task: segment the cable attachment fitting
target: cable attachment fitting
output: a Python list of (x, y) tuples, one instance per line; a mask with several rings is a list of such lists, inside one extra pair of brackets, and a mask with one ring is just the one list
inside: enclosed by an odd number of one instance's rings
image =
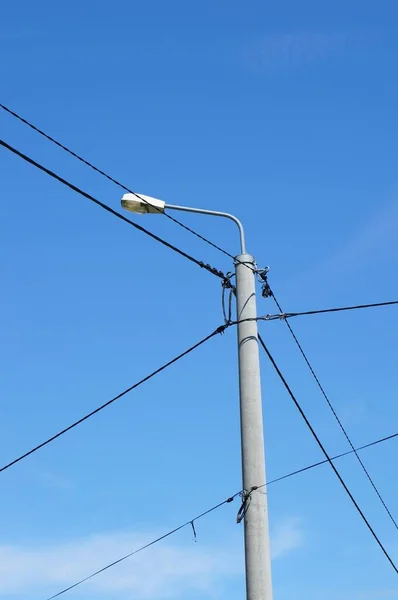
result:
[[(222, 281), (222, 308), (225, 324), (228, 325), (231, 323), (232, 317), (232, 299), (233, 295), (236, 295), (236, 288), (231, 282), (232, 277), (234, 277), (233, 273), (228, 272)], [(228, 311), (227, 313), (225, 298), (227, 289), (229, 290), (228, 301)]]
[(240, 493), (240, 496), (242, 500), (242, 502), (237, 515), (237, 523), (239, 524), (244, 520), (245, 516), (246, 515), (251, 503), (251, 497), (252, 493), (258, 489), (258, 486), (254, 486), (249, 490), (250, 491), (244, 490)]
[(225, 331), (229, 325), (228, 323), (225, 324), (220, 326), (216, 329), (215, 333), (220, 334), (224, 334)]
[(264, 298), (268, 298), (273, 296), (273, 293), (268, 283), (268, 281), (267, 276), (270, 270), (270, 267), (266, 267), (263, 269), (257, 269), (257, 275), (259, 276), (259, 280), (262, 284), (262, 295)]
[[(223, 282), (228, 280), (229, 281), (229, 279), (223, 272), (219, 270), (207, 263), (202, 262), (204, 261), (199, 261), (198, 263), (200, 267), (206, 270), (212, 274), (215, 275), (220, 278)], [(227, 287), (233, 288), (234, 290), (234, 286), (229, 282), (227, 285)]]
[(231, 272), (227, 272), (227, 274), (223, 276), (222, 284), (223, 288), (227, 289), (231, 289), (234, 293), (236, 293), (236, 289), (234, 285), (231, 283), (231, 279), (235, 276), (235, 274)]
[(197, 541), (197, 535), (194, 523), (194, 520), (193, 519), (190, 523), (192, 528), (195, 544)]

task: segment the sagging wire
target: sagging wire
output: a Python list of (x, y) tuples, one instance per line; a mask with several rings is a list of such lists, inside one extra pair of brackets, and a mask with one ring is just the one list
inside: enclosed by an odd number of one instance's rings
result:
[(206, 516), (223, 506), (231, 503), (239, 494), (239, 492), (214, 506), (192, 519), (178, 526), (150, 542), (117, 559), (87, 576), (47, 598), (47, 600), (53, 600), (68, 592), (102, 573), (135, 555), (151, 547), (168, 538), (179, 531), (190, 525), (194, 528), (194, 522)]
[(166, 363), (159, 367), (154, 371), (93, 410), (35, 446), (12, 460), (0, 468), (0, 473), (4, 472), (29, 456), (35, 453), (46, 446), (81, 424), (111, 405), (149, 380), (156, 376), (204, 344), (211, 339), (219, 334), (223, 334), (229, 326), (229, 324), (223, 324), (216, 329), (211, 333)]
[(20, 158), (64, 185), (73, 191), (84, 197), (114, 216), (155, 240), (202, 268), (223, 280), (225, 279), (224, 273), (208, 264), (195, 258), (179, 248), (126, 217), (108, 205), (99, 200), (46, 167), (4, 141), (0, 139), (0, 145), (12, 153)]

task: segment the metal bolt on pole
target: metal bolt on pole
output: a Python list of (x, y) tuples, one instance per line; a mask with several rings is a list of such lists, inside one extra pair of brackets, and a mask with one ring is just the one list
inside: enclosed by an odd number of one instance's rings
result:
[[(149, 196), (128, 193), (123, 196), (122, 206), (129, 211), (142, 214), (160, 214), (168, 209), (226, 218), (232, 220), (238, 226), (240, 238), (241, 254), (235, 258), (236, 280), (239, 377), (240, 397), (243, 487), (248, 493), (253, 487), (265, 484), (265, 460), (259, 358), (255, 285), (255, 265), (254, 258), (246, 252), (244, 229), (241, 222), (233, 215), (223, 212), (167, 204), (163, 201)], [(266, 493), (252, 492), (248, 500), (250, 505), (244, 517), (244, 524), (247, 600), (272, 600), (271, 564), (267, 500)]]
[[(255, 486), (262, 485), (265, 481), (265, 459), (261, 391), (258, 339), (256, 299), (254, 270), (255, 266), (254, 258), (248, 254), (242, 254), (236, 257), (235, 267), (236, 273), (237, 317), (240, 402), (243, 488), (247, 493)], [(250, 506), (245, 515), (244, 522), (246, 573), (246, 600), (272, 600), (271, 564), (268, 515), (266, 488), (263, 488), (265, 493), (253, 492), (250, 496)]]

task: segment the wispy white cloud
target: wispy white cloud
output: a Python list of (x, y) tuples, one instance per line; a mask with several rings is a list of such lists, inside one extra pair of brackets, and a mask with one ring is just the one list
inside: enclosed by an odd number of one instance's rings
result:
[[(180, 546), (163, 543), (155, 546), (149, 551), (143, 552), (88, 581), (85, 585), (86, 592), (101, 593), (133, 594), (143, 598), (166, 598), (182, 595), (193, 590), (201, 591), (206, 595), (219, 580), (237, 575), (240, 571), (238, 556), (224, 549), (211, 548), (198, 544)], [(54, 589), (67, 586), (148, 542), (153, 536), (132, 534), (109, 534), (80, 539), (71, 542), (47, 545), (0, 546), (0, 596)]]
[(50, 487), (63, 492), (74, 489), (74, 483), (70, 479), (59, 473), (45, 469), (41, 468), (35, 468), (31, 473), (34, 478), (45, 486)]
[(304, 545), (305, 539), (304, 532), (299, 519), (295, 518), (290, 518), (282, 521), (279, 524), (272, 533), (272, 558), (275, 559), (282, 558), (286, 555)]
[(0, 29), (0, 43), (7, 43), (18, 42), (25, 39), (34, 37), (36, 32), (29, 30), (15, 30), (1, 31)]
[(396, 259), (398, 252), (397, 236), (398, 226), (398, 200), (394, 199), (393, 201), (381, 207), (377, 213), (368, 221), (360, 225), (357, 230), (352, 233), (349, 239), (339, 247), (337, 251), (316, 267), (316, 270), (330, 275), (337, 272), (342, 273), (358, 268), (364, 268), (368, 269), (376, 263), (382, 261)]
[[(398, 598), (398, 588), (393, 589), (376, 589), (359, 592), (355, 594), (350, 594), (349, 600), (389, 600)], [(348, 595), (347, 598), (341, 600), (348, 600)]]
[(345, 402), (344, 405), (340, 407), (339, 411), (339, 415), (342, 422), (348, 428), (352, 427), (359, 424), (369, 417), (369, 409), (368, 405), (366, 401), (362, 396), (358, 396), (350, 395), (350, 400)]
[(395, 197), (393, 200), (383, 205), (367, 220), (362, 219), (352, 231), (349, 236), (336, 247), (329, 255), (324, 257), (307, 269), (296, 272), (287, 282), (291, 289), (295, 289), (298, 284), (303, 287), (305, 281), (312, 282), (317, 279), (320, 283), (324, 278), (328, 280), (332, 277), (343, 275), (358, 270), (369, 270), (377, 264), (394, 261), (398, 259), (398, 234), (398, 201)]
[(254, 69), (265, 70), (283, 69), (317, 63), (333, 56), (343, 56), (348, 49), (354, 48), (366, 40), (368, 44), (373, 34), (359, 34), (351, 32), (291, 32), (266, 35), (251, 43), (245, 50), (246, 63)]
[[(181, 545), (166, 541), (132, 557), (85, 583), (84, 593), (88, 596), (102, 594), (109, 598), (137, 597), (150, 600), (185, 597), (189, 593), (199, 593), (204, 598), (212, 598), (223, 594), (224, 586), (243, 574), (243, 563), (239, 542), (221, 546), (208, 545), (202, 542)], [(111, 533), (58, 543), (32, 543), (21, 545), (0, 545), (0, 597), (38, 593), (50, 593), (72, 584), (153, 539), (157, 535)], [(274, 559), (282, 558), (303, 543), (303, 535), (298, 520), (288, 518), (275, 528), (272, 547)]]
[(398, 221), (398, 200), (395, 199), (391, 202), (383, 206), (378, 213), (355, 234), (352, 237), (334, 258), (334, 262), (344, 263), (349, 262), (356, 262), (370, 258), (374, 255), (384, 254), (391, 250), (396, 252), (398, 249), (397, 241)]

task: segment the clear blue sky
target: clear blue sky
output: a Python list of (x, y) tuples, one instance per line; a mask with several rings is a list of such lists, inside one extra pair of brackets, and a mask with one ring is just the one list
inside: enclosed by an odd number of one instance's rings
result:
[[(398, 203), (397, 199), (398, 7), (394, 0), (246, 2), (125, 2), (20, 2), (3, 4), (0, 31), (2, 101), (135, 190), (177, 203), (233, 212), (245, 223), (249, 247), (260, 266), (271, 265), (270, 284), (286, 311), (396, 299)], [(1, 393), (0, 451), (1, 465), (103, 402), (206, 335), (222, 322), (220, 285), (217, 279), (123, 224), (1, 148)], [(0, 476), (0, 600), (40, 600), (234, 493), (241, 487), (235, 333), (232, 329), (50, 446)], [(327, 465), (269, 488), (275, 600), (385, 600), (398, 597), (396, 577)], [(397, 311), (389, 309), (305, 318), (291, 322), (355, 444), (361, 445), (398, 430), (396, 370)], [(68, 594), (71, 600), (242, 599), (242, 530), (235, 523), (237, 502), (197, 523), (198, 543), (188, 529)], [(262, 360), (268, 475), (272, 479), (322, 457), (266, 359)], [(261, 331), (330, 453), (344, 452), (348, 446), (281, 322), (262, 324)], [(1, 112), (1, 137), (118, 209), (121, 191)], [(340, 460), (340, 470), (392, 556), (398, 561), (397, 534), (354, 458)], [(362, 457), (393, 513), (398, 517), (397, 443), (393, 441), (364, 452)], [(138, 221), (201, 259), (227, 271), (233, 267), (227, 258), (159, 216)], [(184, 216), (183, 220), (234, 254), (238, 251), (237, 233), (229, 221)], [(273, 312), (272, 301), (259, 299), (259, 312)]]

